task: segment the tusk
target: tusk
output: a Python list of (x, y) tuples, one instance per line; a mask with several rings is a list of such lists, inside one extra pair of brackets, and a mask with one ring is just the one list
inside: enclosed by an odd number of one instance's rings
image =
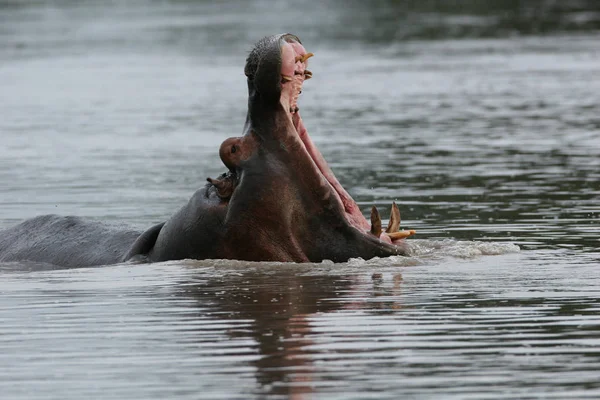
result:
[(371, 228), (370, 233), (374, 235), (375, 237), (379, 238), (381, 234), (382, 230), (381, 223), (381, 219), (378, 211), (376, 207), (374, 206), (373, 205), (371, 212)]
[(302, 57), (302, 61), (303, 63), (305, 62), (310, 58), (314, 56), (314, 54), (312, 53), (307, 53)]
[(400, 218), (400, 213), (398, 208), (395, 202), (393, 202), (391, 210), (391, 214), (387, 229), (386, 230), (387, 233), (391, 233), (399, 231), (400, 223), (401, 219)]
[(306, 80), (311, 79), (313, 74), (312, 73), (311, 71), (307, 70), (305, 70), (304, 73), (304, 79)]
[(289, 82), (293, 80), (293, 78), (291, 76), (281, 75), (282, 79), (282, 83), (284, 81)]
[(396, 240), (405, 238), (413, 235), (417, 233), (416, 232), (415, 230), (403, 230), (405, 231), (401, 231), (392, 233), (388, 233), (388, 235), (392, 240)]
[(299, 61), (303, 63), (308, 59), (314, 56), (314, 54), (312, 53), (307, 53), (303, 55), (299, 55), (295, 57), (295, 63), (299, 62)]

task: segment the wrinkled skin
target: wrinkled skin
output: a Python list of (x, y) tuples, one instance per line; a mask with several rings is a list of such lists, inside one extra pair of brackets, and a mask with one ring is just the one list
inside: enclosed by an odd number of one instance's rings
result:
[[(219, 150), (220, 157), (228, 171), (196, 192), (185, 206), (164, 223), (159, 224), (142, 233), (126, 233), (71, 217), (46, 216), (33, 219), (0, 233), (0, 261), (21, 260), (43, 261), (68, 266), (81, 266), (113, 263), (134, 259), (153, 261), (214, 258), (259, 261), (319, 262), (326, 259), (340, 262), (356, 257), (368, 258), (407, 254), (404, 241), (393, 235), (399, 225), (399, 212), (388, 233), (382, 231), (378, 213), (374, 209), (371, 224), (367, 222), (354, 201), (341, 186), (310, 139), (298, 112), (297, 99), (303, 83), (312, 74), (306, 69), (309, 56), (296, 36), (287, 34), (263, 38), (249, 54), (245, 68), (249, 93), (247, 117), (243, 136), (225, 140)], [(71, 218), (71, 236), (64, 234), (65, 224), (61, 218)], [(81, 240), (73, 242), (74, 235)]]

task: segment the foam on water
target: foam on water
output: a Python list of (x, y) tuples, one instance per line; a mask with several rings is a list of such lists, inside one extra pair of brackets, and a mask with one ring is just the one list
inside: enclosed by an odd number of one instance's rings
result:
[(520, 251), (520, 247), (516, 244), (503, 242), (491, 242), (469, 241), (450, 239), (445, 239), (441, 240), (415, 240), (411, 241), (411, 254), (416, 257), (423, 258), (435, 258), (448, 256), (452, 257), (468, 259), (488, 255), (498, 255), (514, 253)]

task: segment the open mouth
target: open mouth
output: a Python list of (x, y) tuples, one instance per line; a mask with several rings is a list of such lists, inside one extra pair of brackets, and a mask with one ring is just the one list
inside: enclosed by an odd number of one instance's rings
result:
[[(309, 60), (314, 54), (307, 52), (296, 35), (286, 34), (267, 38), (258, 43), (248, 57), (245, 70), (249, 87), (249, 108), (245, 134), (241, 137), (229, 138), (222, 143), (219, 152), (221, 159), (230, 171), (214, 179), (210, 179), (205, 192), (207, 197), (218, 196), (220, 205), (229, 207), (229, 201), (235, 202), (236, 195), (246, 179), (252, 183), (249, 187), (276, 182), (282, 170), (290, 172), (279, 186), (280, 194), (295, 193), (296, 204), (302, 204), (315, 212), (319, 210), (330, 210), (336, 225), (340, 214), (349, 226), (362, 234), (389, 244), (394, 244), (415, 232), (410, 230), (400, 231), (400, 213), (397, 206), (393, 204), (387, 229), (383, 230), (379, 211), (372, 206), (370, 222), (365, 218), (355, 201), (340, 183), (309, 135), (300, 115), (298, 100), (306, 80), (312, 78), (312, 73), (307, 69)], [(244, 197), (238, 196), (242, 209), (246, 209)], [(243, 189), (250, 195), (257, 189)], [(286, 209), (285, 214), (290, 215), (290, 210)]]
[(369, 223), (362, 213), (354, 200), (343, 187), (337, 179), (322, 155), (311, 139), (304, 125), (299, 112), (298, 99), (302, 91), (304, 82), (312, 77), (312, 73), (308, 69), (308, 59), (314, 55), (306, 51), (302, 44), (292, 35), (284, 35), (281, 47), (281, 91), (280, 102), (284, 109), (289, 111), (289, 115), (296, 134), (303, 146), (303, 150), (314, 163), (314, 167), (331, 187), (331, 191), (343, 208), (348, 223), (355, 228), (364, 233), (369, 233), (388, 243), (392, 243), (414, 234), (414, 230), (399, 231), (400, 221), (400, 214), (395, 202), (392, 206), (390, 221), (386, 230), (382, 231), (380, 214), (374, 206), (371, 212), (371, 222)]

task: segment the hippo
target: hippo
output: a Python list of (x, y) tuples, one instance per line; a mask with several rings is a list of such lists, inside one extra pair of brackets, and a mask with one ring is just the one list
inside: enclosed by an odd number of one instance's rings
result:
[(356, 203), (339, 182), (308, 134), (299, 113), (298, 98), (304, 82), (313, 76), (307, 68), (309, 58), (314, 55), (306, 51), (299, 38), (291, 33), (265, 37), (258, 42), (248, 56), (245, 67), (248, 91), (248, 110), (242, 136), (226, 139), (219, 148), (219, 155), (227, 171), (216, 178), (208, 178), (205, 186), (196, 191), (188, 202), (168, 220), (151, 227), (143, 232), (115, 227), (77, 217), (50, 215), (36, 217), (0, 232), (0, 261), (28, 261), (48, 263), (69, 268), (111, 264), (135, 260), (146, 262), (187, 259), (231, 259), (251, 261), (318, 262), (325, 260), (341, 262), (360, 257), (364, 259), (410, 254), (404, 239), (415, 231), (400, 231), (400, 212), (393, 203), (389, 225), (383, 230), (378, 210), (372, 207), (370, 222), (364, 217)]

